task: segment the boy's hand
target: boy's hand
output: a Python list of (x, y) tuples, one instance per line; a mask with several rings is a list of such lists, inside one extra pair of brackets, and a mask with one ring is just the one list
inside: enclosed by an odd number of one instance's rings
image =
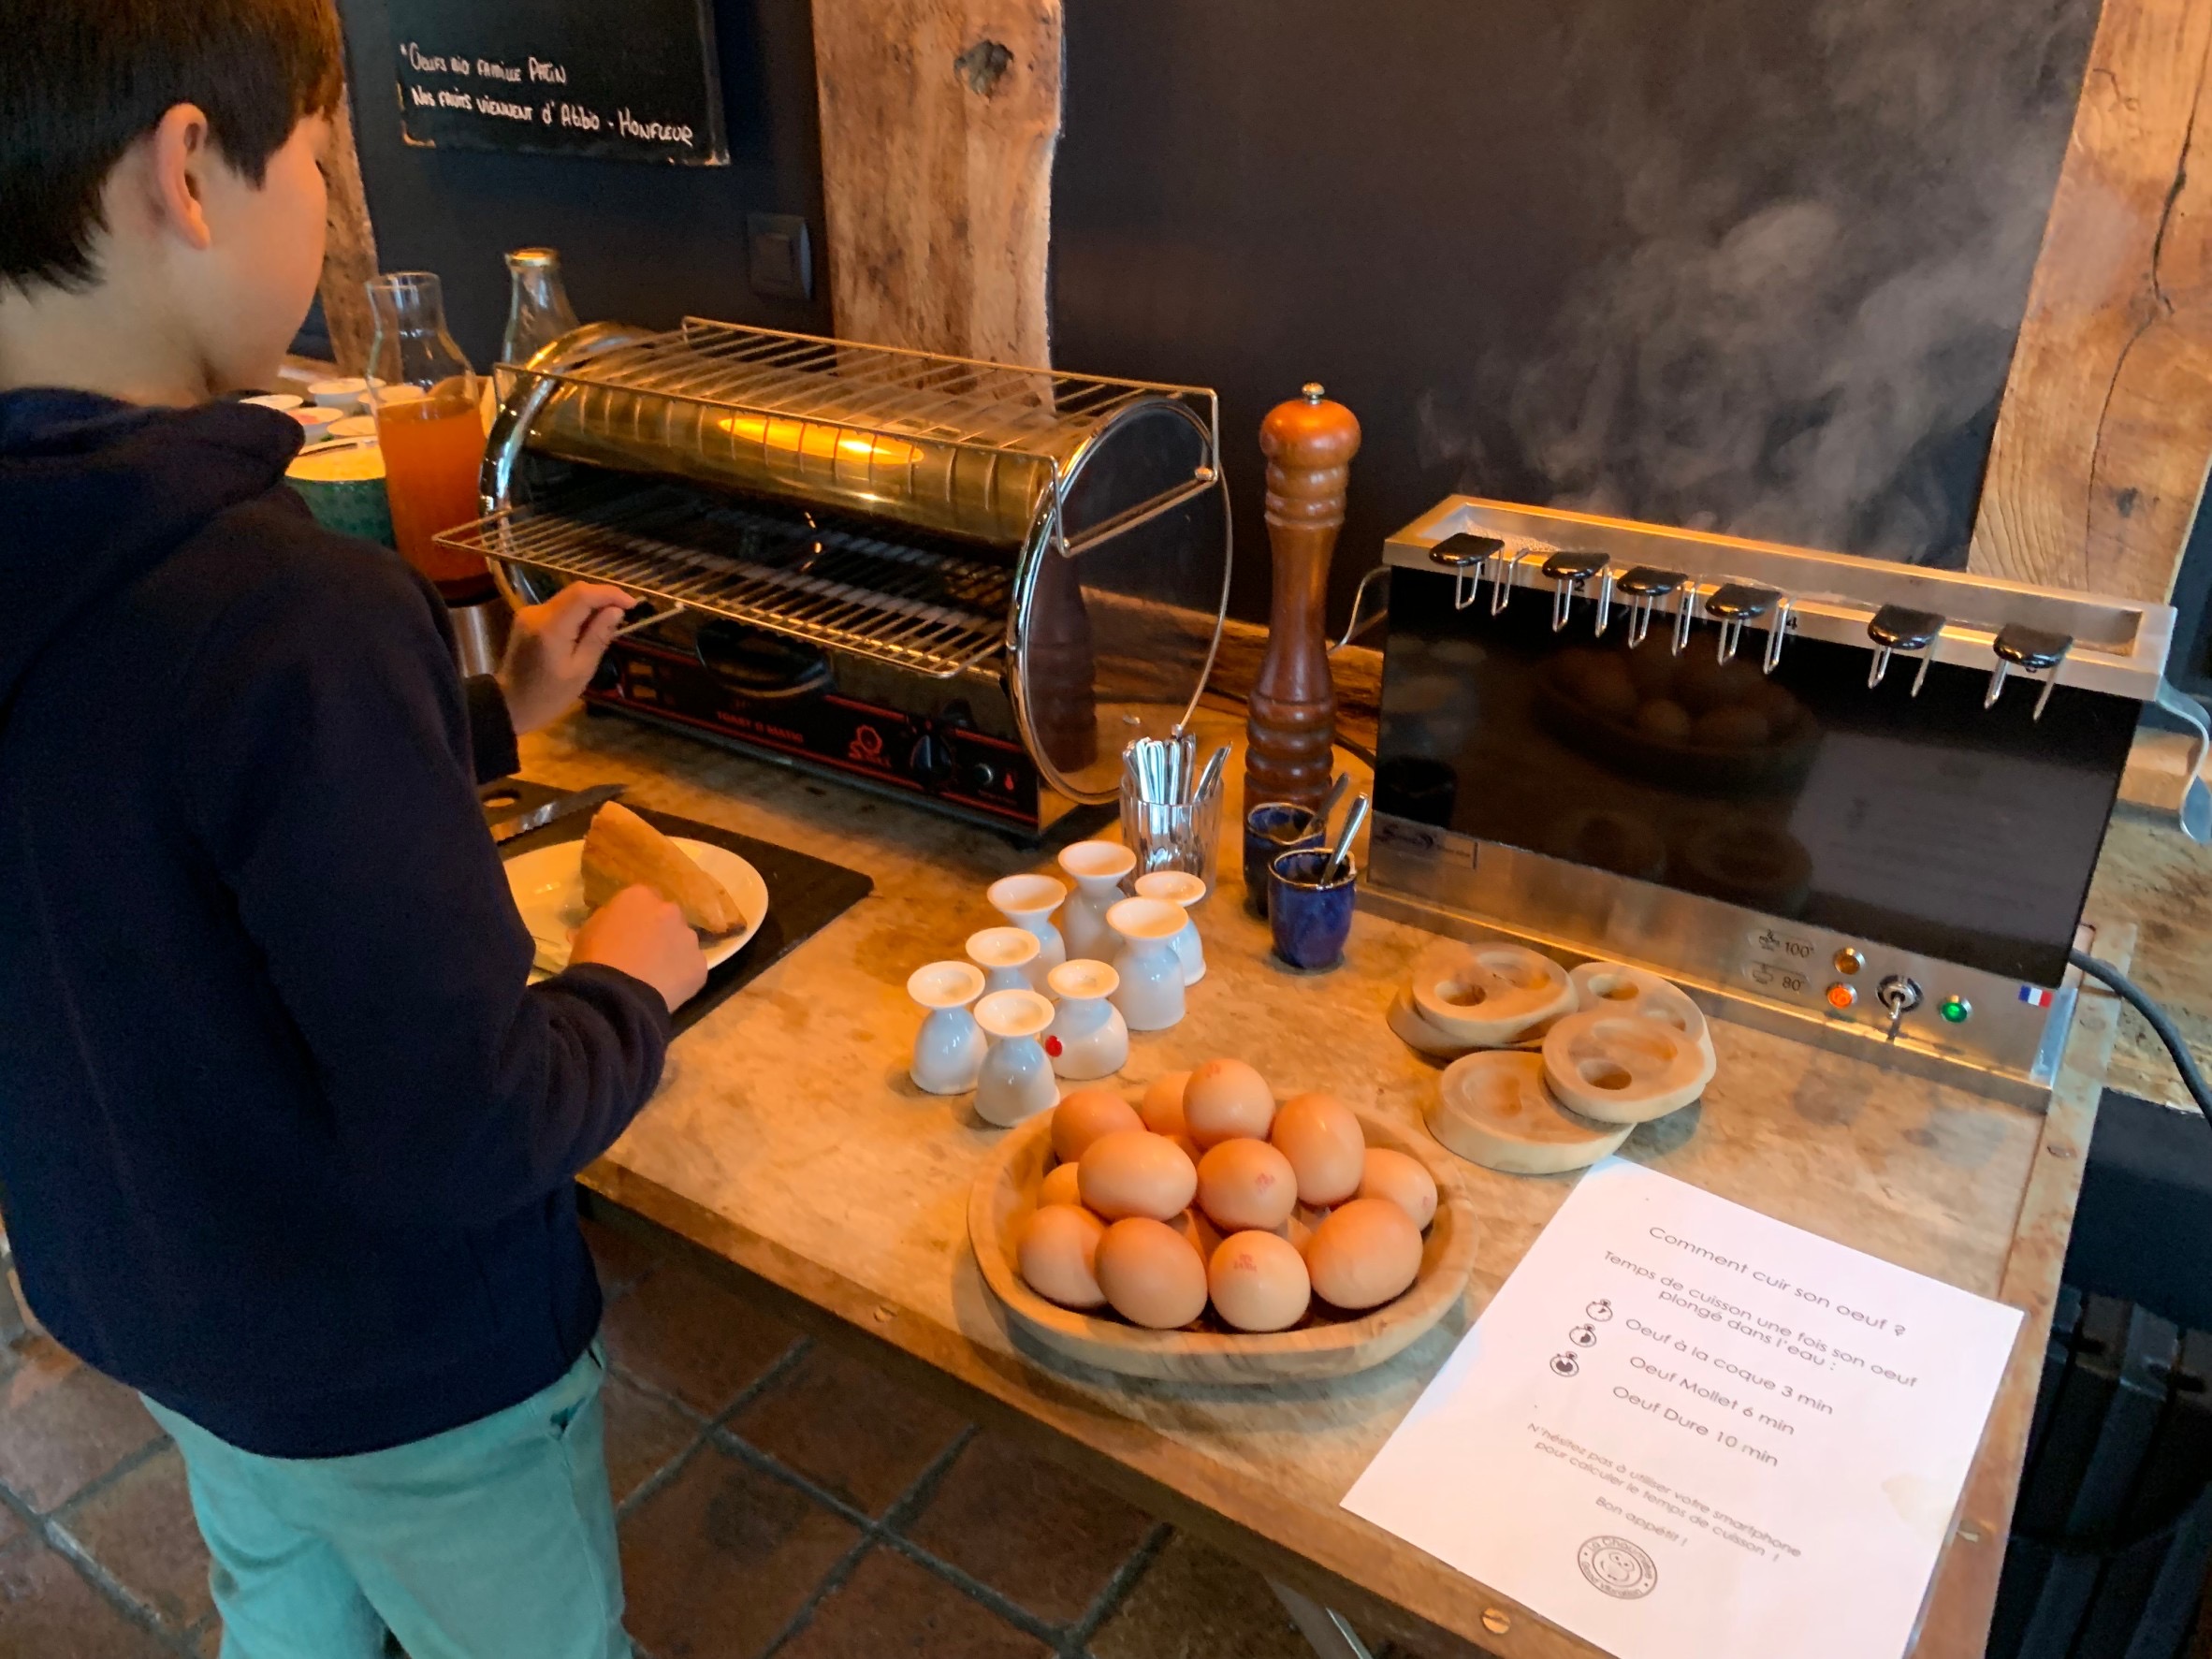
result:
[(633, 885), (619, 891), (577, 929), (572, 943), (571, 965), (595, 963), (618, 968), (659, 991), (672, 1012), (705, 985), (708, 967), (694, 932), (683, 920), (681, 910), (644, 885)]
[(617, 587), (581, 582), (568, 585), (546, 604), (518, 609), (498, 677), (517, 734), (530, 733), (549, 724), (584, 692), (624, 614), (639, 602)]

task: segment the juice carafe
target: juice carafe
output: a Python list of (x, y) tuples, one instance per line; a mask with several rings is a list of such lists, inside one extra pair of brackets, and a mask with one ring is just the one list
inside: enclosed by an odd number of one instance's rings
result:
[(483, 559), (442, 548), (433, 540), (438, 532), (474, 520), (481, 513), (478, 481), (485, 446), (478, 378), (445, 327), (439, 278), (428, 272), (399, 272), (377, 277), (367, 284), (376, 325), (370, 364), (370, 396), (384, 456), (395, 539), (401, 554), (452, 602), (468, 603), (486, 597), (493, 587)]
[(546, 248), (525, 248), (509, 252), (505, 256), (511, 278), (510, 310), (502, 345), (501, 361), (517, 364), (526, 363), (540, 349), (578, 327), (578, 319), (566, 294), (557, 251)]

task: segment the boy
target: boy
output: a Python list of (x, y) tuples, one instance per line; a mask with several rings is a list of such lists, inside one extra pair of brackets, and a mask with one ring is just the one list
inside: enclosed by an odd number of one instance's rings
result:
[(29, 1303), (60, 1342), (140, 1391), (184, 1452), (230, 1659), (371, 1659), (390, 1631), (415, 1659), (609, 1659), (627, 1654), (598, 1405), (598, 1290), (575, 1219), (572, 1177), (618, 1136), (657, 1084), (673, 1010), (704, 982), (704, 959), (675, 909), (641, 888), (618, 895), (578, 934), (571, 970), (526, 990), (531, 954), (473, 788), (513, 764), (513, 731), (546, 722), (581, 691), (628, 598), (585, 587), (522, 616), (502, 684), (461, 684), (438, 600), (392, 553), (319, 531), (282, 479), (300, 432), (285, 416), (210, 399), (270, 380), (317, 283), (326, 208), (318, 158), (340, 87), (339, 43), (326, 0), (22, 0), (0, 39), (0, 1198)]

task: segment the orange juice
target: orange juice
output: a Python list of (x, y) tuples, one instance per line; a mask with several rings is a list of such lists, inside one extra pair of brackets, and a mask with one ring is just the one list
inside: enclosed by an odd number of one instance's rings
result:
[(457, 377), (441, 383), (421, 399), (382, 404), (376, 411), (377, 430), (386, 470), (386, 485), (396, 542), (401, 554), (450, 599), (476, 598), (488, 584), (488, 571), (481, 557), (451, 551), (435, 545), (436, 533), (476, 519), (481, 514), (478, 482), (486, 440), (478, 402), (467, 382)]

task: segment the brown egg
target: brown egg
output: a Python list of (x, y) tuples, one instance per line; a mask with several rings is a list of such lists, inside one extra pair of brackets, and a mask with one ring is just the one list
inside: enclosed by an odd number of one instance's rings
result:
[(1691, 653), (1683, 660), (1676, 684), (1675, 697), (1693, 716), (1722, 706), (1744, 701), (1765, 678), (1758, 666), (1743, 656), (1721, 664), (1712, 653)]
[(1421, 1232), (1397, 1204), (1378, 1199), (1357, 1199), (1337, 1208), (1316, 1229), (1304, 1253), (1314, 1292), (1334, 1306), (1352, 1312), (1386, 1303), (1407, 1288), (1418, 1275), (1422, 1255)]
[(1731, 749), (1751, 749), (1765, 743), (1770, 735), (1767, 718), (1754, 708), (1739, 705), (1725, 705), (1709, 710), (1695, 720), (1691, 735), (1696, 742), (1713, 747)]
[(1070, 1093), (1053, 1112), (1051, 1133), (1053, 1152), (1062, 1162), (1077, 1162), (1090, 1144), (1103, 1135), (1117, 1131), (1142, 1129), (1144, 1126), (1136, 1110), (1113, 1090), (1088, 1086)]
[(1742, 706), (1760, 714), (1767, 723), (1769, 735), (1779, 736), (1796, 725), (1802, 712), (1802, 706), (1787, 689), (1763, 677), (1759, 683), (1743, 700)]
[(1202, 1149), (1239, 1136), (1266, 1140), (1275, 1111), (1273, 1097), (1264, 1078), (1253, 1068), (1241, 1060), (1222, 1058), (1205, 1062), (1192, 1072), (1185, 1089), (1183, 1105), (1186, 1134)]
[(1072, 1205), (1054, 1205), (1035, 1211), (1025, 1222), (1017, 1244), (1017, 1265), (1022, 1277), (1038, 1293), (1061, 1305), (1078, 1309), (1097, 1308), (1107, 1300), (1096, 1274), (1096, 1257), (1107, 1226), (1087, 1211)]
[(1677, 676), (1678, 664), (1667, 641), (1661, 634), (1650, 634), (1644, 643), (1629, 653), (1626, 665), (1631, 681), (1642, 698), (1663, 698), (1667, 696)]
[(1198, 1164), (1198, 1203), (1208, 1217), (1229, 1231), (1273, 1229), (1288, 1219), (1298, 1199), (1297, 1176), (1288, 1159), (1273, 1146), (1259, 1141), (1242, 1138), (1218, 1143), (1204, 1153)]
[(1095, 1254), (1096, 1275), (1107, 1302), (1130, 1322), (1152, 1329), (1173, 1329), (1189, 1324), (1203, 1311), (1207, 1298), (1207, 1273), (1204, 1261), (1183, 1237), (1164, 1222), (1141, 1217), (1118, 1220), (1106, 1229)]
[(1300, 1203), (1285, 1222), (1271, 1230), (1299, 1250), (1302, 1256), (1315, 1230), (1330, 1212), (1326, 1209)]
[(1168, 1225), (1193, 1246), (1202, 1261), (1208, 1259), (1227, 1234), (1194, 1206), (1169, 1221)]
[(1197, 1144), (1185, 1133), (1175, 1133), (1166, 1137), (1172, 1143), (1182, 1150), (1194, 1165), (1202, 1155)]
[(1309, 1204), (1327, 1205), (1340, 1202), (1357, 1193), (1363, 1167), (1365, 1142), (1355, 1114), (1333, 1096), (1318, 1091), (1302, 1094), (1286, 1102), (1275, 1118), (1270, 1139), (1289, 1162), (1297, 1176), (1299, 1201)]
[(1070, 1162), (1058, 1164), (1045, 1174), (1039, 1190), (1038, 1202), (1040, 1206), (1081, 1204), (1077, 1165)]
[(1296, 1248), (1270, 1231), (1247, 1230), (1231, 1234), (1212, 1254), (1207, 1271), (1208, 1288), (1215, 1309), (1223, 1320), (1241, 1332), (1268, 1332), (1288, 1329), (1303, 1316), (1311, 1300), (1311, 1287), (1307, 1268)]
[(1584, 667), (1577, 678), (1577, 687), (1585, 704), (1601, 714), (1617, 719), (1626, 719), (1632, 715), (1638, 702), (1637, 692), (1623, 658), (1614, 654), (1595, 655)]
[(1689, 735), (1692, 723), (1691, 716), (1682, 706), (1669, 699), (1656, 699), (1643, 703), (1636, 711), (1635, 723), (1637, 730), (1646, 735), (1665, 740), (1681, 740)]
[(1187, 1207), (1196, 1192), (1197, 1179), (1194, 1162), (1170, 1140), (1140, 1128), (1111, 1132), (1093, 1142), (1078, 1163), (1079, 1193), (1084, 1205), (1110, 1222), (1138, 1215), (1165, 1222)]
[(1390, 1201), (1405, 1211), (1418, 1228), (1425, 1229), (1433, 1218), (1439, 1202), (1435, 1179), (1416, 1157), (1391, 1149), (1372, 1147), (1365, 1152), (1358, 1197)]
[(1184, 1101), (1185, 1089), (1191, 1073), (1184, 1070), (1167, 1073), (1156, 1080), (1147, 1087), (1139, 1109), (1144, 1127), (1159, 1134), (1173, 1136), (1185, 1134)]

